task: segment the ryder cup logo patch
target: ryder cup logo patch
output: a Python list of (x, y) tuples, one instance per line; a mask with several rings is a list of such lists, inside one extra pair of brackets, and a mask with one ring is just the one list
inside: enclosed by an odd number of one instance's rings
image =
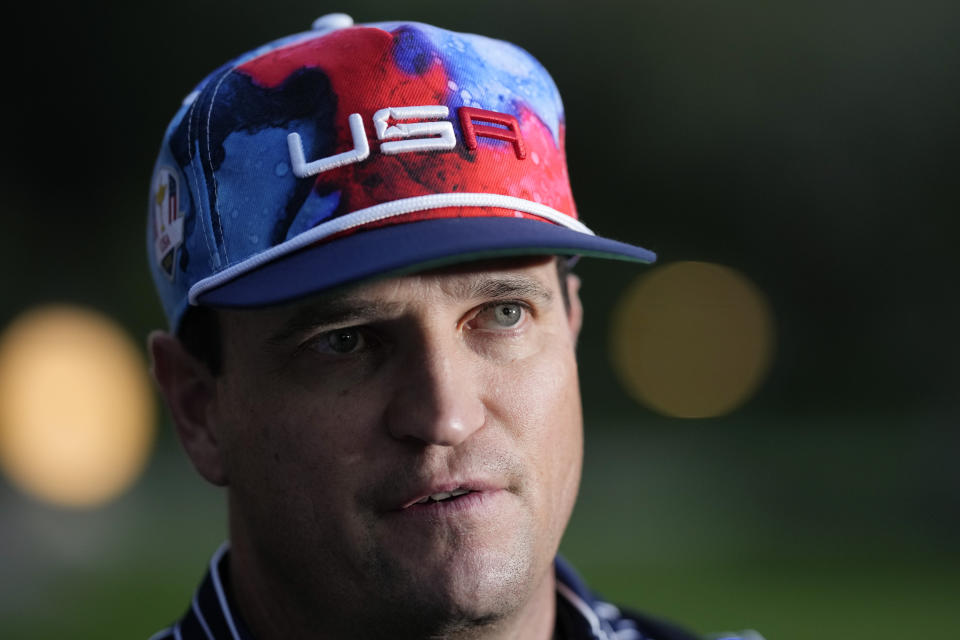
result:
[(151, 202), (154, 231), (154, 257), (161, 269), (169, 278), (173, 279), (176, 249), (183, 243), (184, 212), (180, 209), (181, 191), (181, 183), (176, 170), (162, 165), (155, 173), (151, 189)]

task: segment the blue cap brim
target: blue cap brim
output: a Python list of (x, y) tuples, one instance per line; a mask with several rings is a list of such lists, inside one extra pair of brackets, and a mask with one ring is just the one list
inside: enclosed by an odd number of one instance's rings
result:
[(523, 218), (478, 217), (433, 219), (370, 229), (301, 250), (255, 269), (198, 296), (198, 304), (219, 307), (258, 307), (279, 304), (321, 292), (371, 279), (393, 276), (453, 264), (497, 257), (550, 254), (591, 256), (650, 264), (656, 260), (656, 254), (646, 249), (609, 239), (586, 234), (557, 225)]

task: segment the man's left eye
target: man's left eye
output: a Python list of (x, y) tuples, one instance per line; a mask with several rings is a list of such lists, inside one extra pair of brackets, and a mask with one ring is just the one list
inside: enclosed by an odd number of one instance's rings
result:
[(518, 303), (497, 303), (489, 306), (480, 311), (476, 318), (476, 323), (480, 329), (508, 329), (518, 326), (522, 321), (527, 311), (523, 305)]
[(522, 319), (523, 313), (523, 308), (517, 304), (502, 304), (493, 307), (493, 312), (496, 322), (502, 326), (507, 327), (511, 327), (517, 324)]

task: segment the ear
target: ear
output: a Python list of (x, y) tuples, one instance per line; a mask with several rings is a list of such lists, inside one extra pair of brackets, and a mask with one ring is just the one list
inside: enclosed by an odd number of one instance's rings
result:
[(572, 273), (568, 273), (566, 277), (566, 284), (569, 303), (568, 320), (569, 325), (573, 334), (575, 344), (578, 337), (582, 326), (583, 318), (583, 307), (579, 295), (581, 281), (579, 277)]
[(148, 348), (152, 357), (152, 374), (171, 413), (180, 442), (200, 475), (213, 484), (224, 487), (227, 483), (213, 410), (216, 398), (216, 382), (208, 368), (186, 351), (182, 344), (176, 337), (161, 331), (154, 331), (148, 338)]

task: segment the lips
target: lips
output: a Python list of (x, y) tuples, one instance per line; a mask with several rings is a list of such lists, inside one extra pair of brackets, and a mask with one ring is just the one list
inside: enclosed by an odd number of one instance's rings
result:
[(435, 502), (439, 502), (464, 495), (471, 492), (470, 490), (461, 488), (459, 488), (451, 492), (442, 492), (430, 495), (423, 498), (413, 504), (425, 504), (431, 501)]
[(487, 493), (502, 490), (502, 486), (494, 482), (483, 480), (464, 480), (466, 481), (436, 482), (410, 492), (407, 497), (397, 502), (399, 506), (394, 510), (402, 511), (417, 505), (423, 505), (428, 506), (432, 504), (452, 502), (469, 495)]

